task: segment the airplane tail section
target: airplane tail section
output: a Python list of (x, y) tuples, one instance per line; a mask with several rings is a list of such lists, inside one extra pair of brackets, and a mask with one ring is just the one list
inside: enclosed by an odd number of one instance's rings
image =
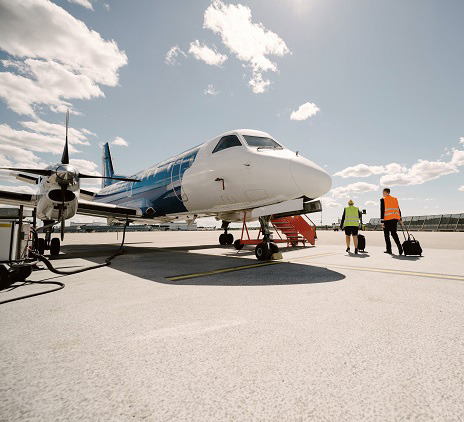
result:
[[(103, 177), (113, 177), (114, 175), (114, 170), (110, 151), (108, 142), (103, 145), (102, 164), (102, 173)], [(112, 184), (116, 182), (115, 180), (107, 179), (103, 178), (102, 181), (102, 188), (103, 188)]]

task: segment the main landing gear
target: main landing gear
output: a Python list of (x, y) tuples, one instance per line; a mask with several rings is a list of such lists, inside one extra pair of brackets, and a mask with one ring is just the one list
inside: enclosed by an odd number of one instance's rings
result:
[(233, 234), (229, 233), (228, 234), (228, 229), (230, 222), (224, 221), (222, 223), (222, 229), (224, 229), (224, 233), (219, 236), (219, 243), (222, 245), (229, 245), (233, 244), (234, 240)]
[(59, 254), (60, 250), (60, 238), (51, 238), (53, 230), (54, 221), (45, 221), (44, 224), (45, 238), (38, 238), (37, 243), (37, 249), (40, 255), (44, 254), (45, 250), (50, 250), (50, 255), (54, 256)]
[(271, 216), (259, 217), (259, 221), (261, 226), (261, 230), (263, 237), (263, 241), (256, 246), (255, 250), (255, 254), (257, 259), (263, 261), (270, 260), (273, 254), (274, 254), (280, 251), (276, 243), (272, 243), (270, 235), (271, 235), (270, 227)]

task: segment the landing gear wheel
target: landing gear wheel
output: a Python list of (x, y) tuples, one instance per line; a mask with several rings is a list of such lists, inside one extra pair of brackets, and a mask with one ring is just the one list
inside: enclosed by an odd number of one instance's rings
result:
[(227, 243), (227, 241), (226, 234), (224, 233), (219, 236), (219, 243), (222, 245), (226, 245)]
[(55, 255), (59, 255), (60, 249), (60, 239), (58, 238), (54, 238), (51, 240), (50, 247), (50, 255), (54, 256)]
[(11, 274), (11, 278), (13, 282), (23, 282), (31, 275), (32, 271), (32, 266), (22, 266), (24, 267), (15, 268), (15, 269)]
[(10, 274), (6, 267), (2, 265), (0, 265), (0, 290), (6, 289), (7, 288), (11, 285), (12, 281), (10, 275)]
[(229, 245), (233, 244), (234, 240), (234, 236), (230, 233), (226, 234), (226, 244)]
[(41, 238), (38, 238), (37, 246), (37, 250), (40, 255), (44, 255), (45, 249), (45, 239)]
[(236, 241), (235, 239), (234, 246), (236, 250), (241, 250), (244, 246), (244, 245), (240, 243), (240, 239), (237, 239)]
[(255, 254), (258, 260), (265, 261), (270, 259), (272, 254), (272, 253), (267, 243), (261, 243), (256, 246), (255, 250)]
[(276, 243), (270, 243), (270, 247), (271, 255), (275, 253), (278, 253), (279, 251), (279, 249)]

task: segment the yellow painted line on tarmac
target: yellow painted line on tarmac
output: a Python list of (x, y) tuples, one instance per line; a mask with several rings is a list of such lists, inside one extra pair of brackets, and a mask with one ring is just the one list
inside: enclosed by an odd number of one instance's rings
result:
[[(290, 263), (295, 260), (303, 259), (303, 257), (299, 258), (296, 258), (292, 260), (283, 260), (269, 261), (234, 267), (225, 268), (214, 270), (196, 273), (174, 276), (167, 277), (165, 278), (171, 281), (175, 281), (194, 278), (209, 276), (214, 275), (231, 272), (249, 269), (278, 264), (286, 263)], [(304, 257), (304, 259), (316, 258), (325, 256), (329, 255), (333, 255), (336, 253), (325, 253), (308, 257)]]
[(430, 278), (457, 280), (464, 281), (464, 276), (441, 274), (428, 273), (398, 270), (364, 267), (351, 266), (326, 263), (312, 263), (312, 265), (323, 267), (343, 269), (360, 271), (371, 272), (385, 273), (392, 274), (405, 275), (421, 277)]

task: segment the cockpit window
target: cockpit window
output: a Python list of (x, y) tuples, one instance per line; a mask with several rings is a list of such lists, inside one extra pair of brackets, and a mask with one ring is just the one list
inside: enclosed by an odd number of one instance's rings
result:
[(255, 136), (243, 135), (247, 143), (250, 147), (267, 148), (282, 149), (282, 146), (272, 139), (267, 137), (261, 137)]
[(229, 135), (221, 138), (219, 142), (212, 152), (213, 153), (229, 148), (238, 146), (242, 146), (242, 145), (240, 141), (236, 135)]

